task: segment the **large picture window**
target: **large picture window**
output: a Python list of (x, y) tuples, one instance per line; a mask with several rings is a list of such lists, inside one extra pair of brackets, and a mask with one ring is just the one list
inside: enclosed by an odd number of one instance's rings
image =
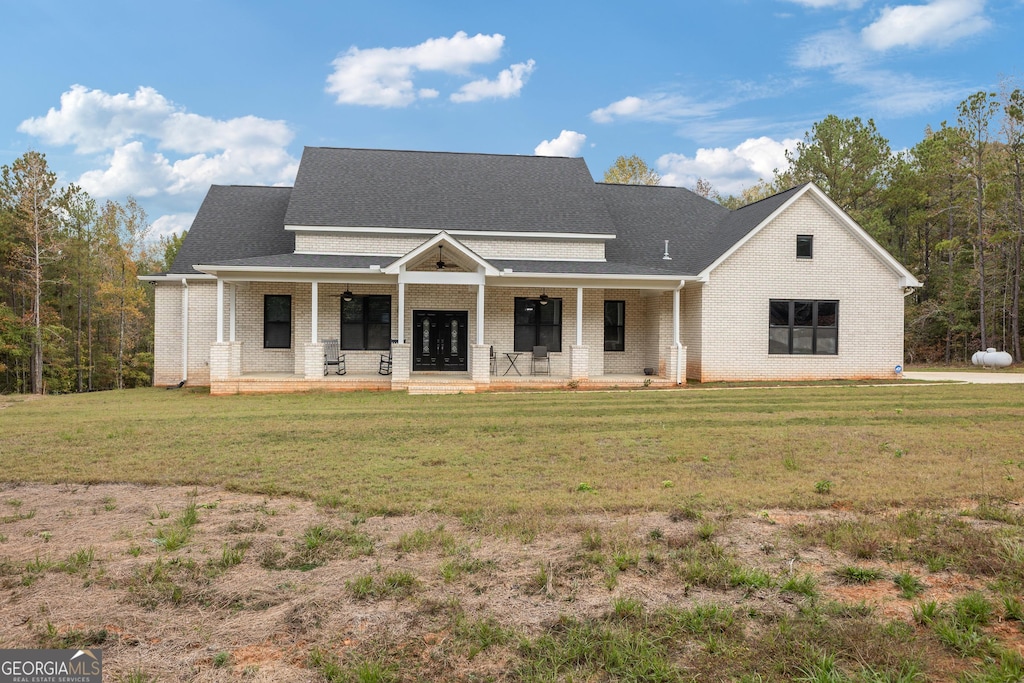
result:
[(793, 354), (836, 355), (838, 351), (838, 301), (786, 300), (770, 300), (769, 337), (769, 354)]
[(534, 346), (546, 346), (549, 352), (560, 352), (562, 331), (562, 300), (558, 298), (546, 298), (546, 305), (534, 298), (517, 298), (514, 303), (514, 351), (531, 352)]
[(604, 351), (625, 351), (625, 322), (624, 318), (625, 302), (608, 300), (604, 302)]
[(386, 295), (354, 296), (351, 301), (341, 301), (341, 348), (345, 350), (384, 350), (390, 348), (391, 330), (391, 295)]
[(272, 349), (277, 348), (286, 349), (291, 348), (291, 295), (264, 295), (264, 348)]

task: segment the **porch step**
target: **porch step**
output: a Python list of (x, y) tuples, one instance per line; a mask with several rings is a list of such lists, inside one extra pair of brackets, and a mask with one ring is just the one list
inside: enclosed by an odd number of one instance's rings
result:
[(436, 383), (409, 383), (407, 392), (411, 395), (438, 395), (443, 394), (476, 393), (476, 386), (473, 382), (447, 383), (438, 382)]

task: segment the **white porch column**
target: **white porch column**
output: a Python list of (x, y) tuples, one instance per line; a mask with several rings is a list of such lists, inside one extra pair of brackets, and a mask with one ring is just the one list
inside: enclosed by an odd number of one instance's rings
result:
[(583, 346), (583, 287), (577, 287), (576, 327), (576, 346)]
[(211, 393), (223, 393), (224, 390), (216, 385), (218, 382), (226, 380), (230, 377), (231, 371), (230, 345), (224, 342), (224, 281), (218, 277), (216, 293), (216, 329), (215, 342), (211, 347), (209, 359), (209, 367), (211, 387)]
[(216, 304), (216, 343), (223, 343), (224, 339), (223, 329), (224, 325), (224, 281), (218, 277), (217, 281)]
[(404, 330), (405, 312), (405, 283), (400, 280), (398, 284), (398, 344), (403, 345), (405, 344), (405, 334)]
[(236, 314), (237, 284), (232, 284), (230, 289), (229, 308), (229, 342), (236, 342)]
[(311, 337), (310, 341), (315, 344), (318, 340), (318, 282), (314, 280), (311, 284)]
[(675, 368), (675, 380), (676, 384), (682, 384), (683, 370), (683, 349), (680, 339), (680, 287), (673, 290), (672, 316), (673, 336), (673, 347), (676, 353)]
[(234, 377), (241, 375), (241, 344), (237, 341), (236, 336), (237, 300), (237, 292), (238, 286), (234, 283), (230, 285), (229, 296), (229, 335), (228, 339), (230, 348), (229, 353), (229, 376)]
[(476, 345), (484, 345), (484, 303), (485, 299), (484, 284), (479, 284), (477, 290), (476, 326), (477, 335), (476, 336)]
[(576, 333), (575, 344), (570, 347), (570, 379), (577, 381), (589, 379), (590, 361), (589, 347), (583, 344), (583, 319), (584, 299), (582, 287), (577, 287), (576, 308)]

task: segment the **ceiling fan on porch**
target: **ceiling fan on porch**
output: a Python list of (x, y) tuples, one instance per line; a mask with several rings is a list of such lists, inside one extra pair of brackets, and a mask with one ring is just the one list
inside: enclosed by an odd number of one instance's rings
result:
[(438, 270), (442, 270), (446, 268), (446, 263), (443, 259), (443, 244), (438, 244), (439, 252), (439, 256), (438, 260), (435, 264)]

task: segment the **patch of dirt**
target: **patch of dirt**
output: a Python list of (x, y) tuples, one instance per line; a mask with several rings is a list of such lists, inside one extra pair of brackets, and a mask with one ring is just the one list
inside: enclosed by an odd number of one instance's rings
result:
[[(516, 659), (511, 646), (499, 646), (474, 660), (456, 640), (454, 614), (468, 622), (491, 619), (526, 636), (540, 635), (566, 615), (581, 619), (605, 616), (615, 598), (636, 598), (649, 609), (714, 601), (755, 607), (763, 613), (792, 613), (800, 597), (770, 589), (713, 589), (685, 584), (666, 559), (674, 549), (694, 544), (701, 520), (673, 519), (668, 513), (590, 514), (547, 520), (513, 520), (507, 534), (488, 533), (441, 514), (362, 518), (320, 507), (308, 501), (247, 495), (213, 488), (10, 484), (0, 486), (0, 648), (102, 646), (106, 679), (120, 680), (137, 671), (164, 681), (319, 681), (309, 658), (314, 651), (335, 659), (356, 652), (400, 653), (406, 659), (425, 662), (451, 680), (502, 675), (504, 666)], [(882, 616), (911, 623), (911, 601), (901, 597), (891, 578), (896, 571), (912, 571), (926, 587), (920, 598), (945, 602), (984, 586), (986, 581), (948, 571), (930, 573), (919, 567), (856, 560), (823, 547), (800, 545), (791, 529), (854, 514), (844, 510), (768, 510), (750, 513), (710, 515), (715, 542), (742, 564), (777, 577), (812, 575), (825, 598), (875, 607)], [(864, 585), (840, 582), (834, 569), (851, 565), (882, 569), (887, 577)], [(192, 502), (198, 518), (179, 548), (165, 547)], [(992, 632), (1023, 653), (1020, 622), (997, 623)], [(322, 527), (342, 539), (322, 546), (306, 531)], [(388, 589), (388, 581), (411, 575), (414, 584), (404, 591)], [(355, 586), (367, 576), (376, 593), (358, 594)], [(370, 553), (354, 539), (364, 536), (373, 544)], [(615, 557), (624, 567), (609, 571)]]

